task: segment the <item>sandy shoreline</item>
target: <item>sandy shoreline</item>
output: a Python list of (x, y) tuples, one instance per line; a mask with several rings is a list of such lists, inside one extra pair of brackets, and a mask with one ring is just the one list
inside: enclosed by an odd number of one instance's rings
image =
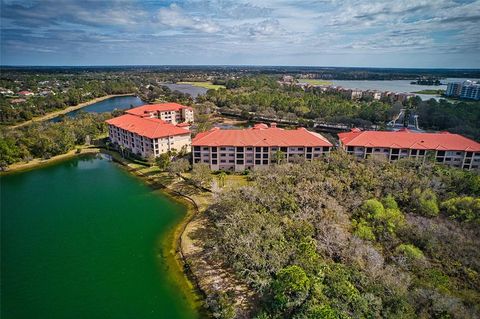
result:
[[(92, 146), (78, 146), (78, 147), (64, 154), (54, 156), (48, 159), (35, 158), (28, 162), (20, 162), (9, 165), (5, 171), (0, 172), (0, 176), (12, 173), (28, 170), (34, 169), (68, 159), (79, 155), (88, 154), (92, 154), (99, 153), (100, 149), (96, 147)], [(77, 148), (81, 150), (80, 152), (77, 152)]]
[(65, 114), (77, 110), (95, 103), (103, 101), (114, 97), (127, 96), (133, 96), (136, 94), (130, 93), (128, 94), (123, 94), (109, 95), (97, 98), (72, 106), (68, 107), (65, 109), (49, 113), (45, 115), (37, 117), (22, 123), (14, 125), (8, 127), (13, 129), (22, 127), (37, 121), (43, 121), (51, 119), (63, 114)]

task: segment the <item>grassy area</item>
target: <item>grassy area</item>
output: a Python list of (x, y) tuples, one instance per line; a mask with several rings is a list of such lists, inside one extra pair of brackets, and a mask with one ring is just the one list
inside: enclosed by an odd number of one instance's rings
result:
[(220, 88), (225, 88), (225, 86), (223, 85), (217, 85), (213, 84), (210, 82), (204, 81), (206, 82), (177, 82), (177, 84), (188, 84), (193, 86), (200, 87), (208, 89), (212, 89), (216, 90)]
[(430, 89), (426, 89), (424, 90), (416, 91), (411, 93), (420, 94), (436, 95), (440, 95), (444, 94), (445, 90), (439, 89), (440, 90)]
[(297, 81), (304, 83), (302, 82), (308, 83), (312, 85), (330, 85), (334, 84), (330, 81), (321, 80), (317, 79), (300, 79)]

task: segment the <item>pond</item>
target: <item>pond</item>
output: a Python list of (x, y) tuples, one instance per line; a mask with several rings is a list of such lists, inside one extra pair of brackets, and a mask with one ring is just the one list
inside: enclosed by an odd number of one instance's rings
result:
[(146, 104), (148, 103), (143, 102), (139, 97), (135, 96), (117, 96), (98, 102), (89, 105), (74, 111), (65, 114), (51, 119), (50, 122), (57, 122), (61, 120), (65, 116), (74, 117), (80, 112), (101, 113), (106, 112), (110, 112), (116, 109), (122, 110)]
[(185, 288), (186, 278), (172, 275), (180, 270), (170, 262), (165, 251), (171, 236), (167, 236), (186, 214), (186, 207), (153, 190), (106, 158), (88, 156), (73, 159), (42, 168), (0, 177), (1, 187), (1, 272), (2, 276), (1, 319), (18, 318), (54, 319), (61, 318), (168, 318), (192, 319), (200, 317), (195, 305), (195, 297), (193, 292)]

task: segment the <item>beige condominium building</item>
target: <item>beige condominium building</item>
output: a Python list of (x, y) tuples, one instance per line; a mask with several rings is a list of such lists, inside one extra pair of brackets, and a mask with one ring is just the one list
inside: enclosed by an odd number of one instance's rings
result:
[(448, 132), (430, 133), (423, 133), (413, 132), (407, 129), (403, 129), (399, 131), (363, 131), (359, 129), (352, 129), (351, 132), (339, 133), (340, 146), (349, 153), (359, 158), (366, 158), (372, 156), (383, 157), (390, 161), (405, 158), (412, 158), (424, 162), (428, 157), (436, 162), (454, 167), (472, 170), (480, 170), (480, 144), (472, 140), (457, 134), (453, 134)]
[(109, 128), (109, 139), (115, 145), (143, 158), (157, 157), (163, 153), (174, 150), (178, 151), (182, 150), (191, 151), (191, 134), (188, 128), (193, 119), (193, 109), (175, 103), (176, 110), (167, 111), (164, 109), (171, 109), (172, 103), (167, 104), (147, 105), (136, 108), (130, 109), (125, 114), (106, 121)]
[(212, 170), (242, 171), (248, 169), (257, 169), (266, 167), (273, 163), (281, 161), (292, 162), (298, 159), (312, 160), (320, 158), (329, 153), (333, 145), (320, 134), (308, 131), (304, 128), (299, 128), (295, 130), (286, 130), (277, 127), (273, 122), (269, 128), (266, 124), (257, 124), (252, 128), (237, 130), (223, 130), (215, 127), (209, 131), (198, 134), (192, 141), (193, 151), (193, 165), (200, 163), (208, 164)]

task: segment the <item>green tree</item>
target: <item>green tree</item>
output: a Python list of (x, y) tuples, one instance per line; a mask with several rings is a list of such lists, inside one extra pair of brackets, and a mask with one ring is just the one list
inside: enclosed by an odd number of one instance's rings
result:
[(301, 267), (293, 265), (280, 270), (276, 275), (276, 278), (272, 284), (272, 289), (275, 306), (283, 310), (287, 310), (299, 305), (302, 304), (307, 297), (310, 286), (310, 281), (305, 272)]
[(456, 219), (460, 221), (471, 222), (471, 221), (480, 222), (480, 198), (476, 198), (468, 196), (463, 197), (455, 197), (443, 202), (441, 205), (441, 209), (448, 215), (453, 219)]
[(208, 165), (203, 163), (198, 163), (200, 164), (194, 164), (191, 173), (191, 179), (196, 186), (208, 188), (209, 187), (211, 183), (213, 178), (212, 177), (211, 171)]

